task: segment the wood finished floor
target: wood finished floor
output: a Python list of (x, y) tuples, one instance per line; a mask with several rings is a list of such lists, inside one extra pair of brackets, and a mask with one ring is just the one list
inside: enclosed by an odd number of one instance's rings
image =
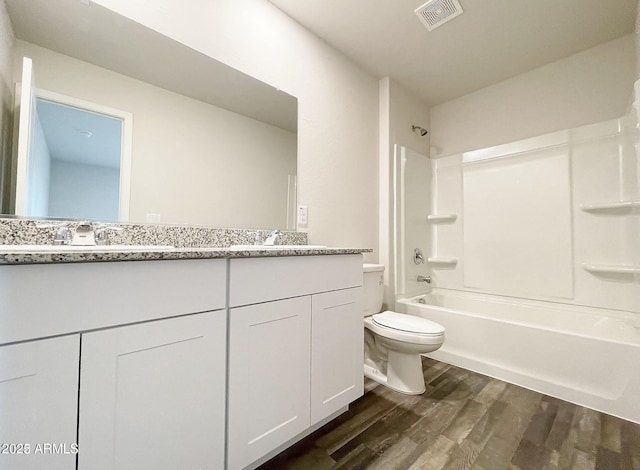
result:
[(640, 425), (623, 420), (469, 371), (424, 358), (423, 363), (427, 392), (419, 396), (401, 395), (381, 386), (375, 387), (351, 405), (350, 410), (287, 450), (261, 466), (259, 470), (292, 469), (308, 470), (323, 469), (381, 469), (385, 470), (418, 469), (532, 470), (555, 469), (640, 470)]

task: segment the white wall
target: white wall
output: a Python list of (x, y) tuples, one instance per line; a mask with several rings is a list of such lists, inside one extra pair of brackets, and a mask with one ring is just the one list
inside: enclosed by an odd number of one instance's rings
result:
[[(298, 200), (309, 208), (309, 221), (307, 227), (310, 242), (338, 246), (378, 247), (378, 154), (377, 150), (378, 90), (377, 81), (265, 0), (160, 0), (153, 2), (142, 0), (94, 0), (99, 4), (152, 28), (197, 50), (278, 88), (298, 98)], [(365, 257), (370, 260), (378, 259), (375, 253)]]
[(24, 55), (33, 59), (37, 87), (132, 113), (134, 130), (132, 156), (130, 222), (145, 222), (147, 213), (160, 214), (162, 223), (208, 225), (222, 227), (286, 228), (287, 174), (296, 174), (296, 134), (246, 117), (130, 78), (23, 41), (16, 41), (16, 61)]
[(567, 129), (619, 117), (625, 114), (631, 100), (631, 93), (636, 74), (635, 36), (630, 34), (582, 52), (434, 107), (431, 111), (432, 144), (431, 157), (436, 158), (466, 151), (494, 146), (563, 129)]
[(0, 213), (8, 213), (10, 187), (8, 177), (11, 171), (12, 114), (14, 90), (13, 81), (13, 51), (15, 39), (4, 0), (0, 0)]
[[(416, 125), (429, 129), (429, 108), (390, 77), (386, 77), (379, 82), (379, 153), (379, 214), (380, 221), (379, 234), (379, 262), (385, 265), (385, 301), (389, 309), (394, 307), (394, 288), (396, 284), (395, 223), (394, 203), (398, 202), (400, 195), (394, 181), (397, 174), (394, 169), (395, 163), (394, 158), (400, 158), (400, 146), (412, 150), (413, 159), (428, 155), (429, 143), (429, 135), (422, 137), (418, 132), (413, 132), (411, 126)], [(428, 236), (426, 231), (421, 235)], [(415, 168), (422, 168), (419, 164)]]
[(51, 174), (49, 204), (49, 217), (92, 219), (104, 221), (118, 221), (119, 181), (119, 170), (112, 168), (93, 165), (86, 165), (54, 159), (51, 162)]

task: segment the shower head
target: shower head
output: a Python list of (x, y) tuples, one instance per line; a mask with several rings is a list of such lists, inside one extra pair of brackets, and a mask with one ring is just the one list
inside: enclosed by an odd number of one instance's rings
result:
[(412, 131), (419, 131), (421, 136), (426, 136), (428, 132), (428, 131), (422, 127), (418, 126), (412, 125)]

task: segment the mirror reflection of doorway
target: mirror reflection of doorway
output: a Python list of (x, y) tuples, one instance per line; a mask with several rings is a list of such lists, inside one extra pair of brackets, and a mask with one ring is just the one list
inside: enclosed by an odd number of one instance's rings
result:
[(132, 129), (132, 114), (127, 112), (52, 92), (35, 88), (32, 60), (25, 57), (23, 61), (23, 79), (16, 94), (16, 108), (19, 121), (16, 146), (15, 197), (15, 213), (22, 216), (37, 217), (71, 218), (127, 222), (129, 217)]
[(29, 156), (27, 194), (25, 207), (26, 215), (36, 217), (66, 217), (118, 221), (121, 149), (122, 145), (122, 120), (36, 97), (36, 116)]

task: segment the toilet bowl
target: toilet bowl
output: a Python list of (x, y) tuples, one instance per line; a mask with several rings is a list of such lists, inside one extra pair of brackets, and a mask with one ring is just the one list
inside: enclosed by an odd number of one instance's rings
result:
[(407, 394), (421, 394), (425, 392), (425, 386), (420, 355), (434, 351), (444, 343), (445, 328), (434, 322), (415, 316), (389, 311), (378, 313), (382, 305), (384, 265), (364, 264), (363, 269), (364, 282), (363, 290), (365, 304), (364, 317), (365, 336), (364, 355), (364, 374), (371, 379), (394, 390)]

